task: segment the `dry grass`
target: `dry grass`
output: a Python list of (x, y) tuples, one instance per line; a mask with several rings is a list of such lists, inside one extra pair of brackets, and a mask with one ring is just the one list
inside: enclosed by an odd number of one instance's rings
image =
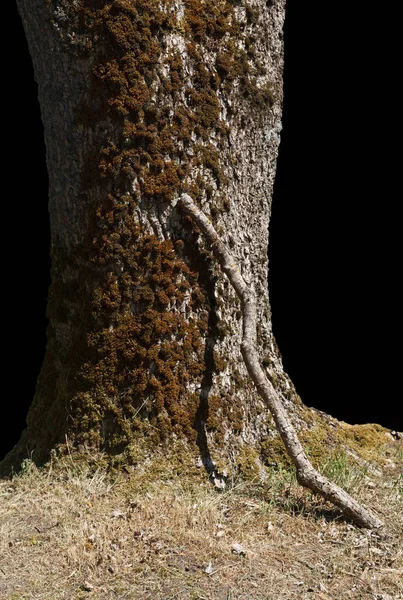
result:
[[(53, 462), (41, 471), (28, 462), (23, 473), (12, 480), (0, 482), (0, 596), (1, 600), (281, 600), (342, 600), (346, 599), (393, 600), (403, 599), (403, 510), (402, 449), (396, 442), (393, 457), (383, 469), (369, 475), (354, 469), (342, 455), (322, 467), (341, 483), (353, 488), (353, 494), (379, 513), (387, 527), (380, 533), (363, 531), (345, 521), (339, 513), (298, 487), (291, 472), (278, 469), (264, 485), (233, 481), (220, 493), (207, 482), (205, 473), (174, 475), (166, 469), (163, 457), (153, 459), (158, 463), (130, 473), (110, 474), (77, 464), (69, 458)], [(231, 550), (234, 543), (242, 544), (246, 555), (236, 554)], [(153, 466), (158, 470), (158, 477), (153, 476)]]

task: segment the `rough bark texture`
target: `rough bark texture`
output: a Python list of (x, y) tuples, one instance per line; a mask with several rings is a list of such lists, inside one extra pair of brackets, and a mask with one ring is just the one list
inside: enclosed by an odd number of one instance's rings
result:
[(77, 446), (98, 448), (121, 461), (136, 461), (139, 441), (151, 448), (177, 438), (198, 446), (207, 469), (238, 469), (263, 478), (267, 467), (279, 460), (282, 446), (271, 417), (250, 380), (240, 352), (242, 308), (236, 294), (219, 269), (191, 221), (173, 208), (171, 200), (187, 192), (210, 219), (242, 269), (242, 278), (253, 287), (257, 300), (257, 348), (268, 378), (290, 414), (295, 427), (308, 435), (312, 456), (321, 456), (336, 443), (341, 429), (335, 421), (303, 406), (283, 368), (272, 333), (268, 288), (268, 229), (281, 123), (283, 53), (282, 40), (285, 0), (184, 0), (17, 0), (34, 63), (44, 124), (50, 185), (49, 197), (52, 243), (52, 281), (49, 293), (47, 352), (22, 440), (2, 464), (5, 473), (28, 455), (38, 462), (45, 460), (53, 447), (68, 438)]

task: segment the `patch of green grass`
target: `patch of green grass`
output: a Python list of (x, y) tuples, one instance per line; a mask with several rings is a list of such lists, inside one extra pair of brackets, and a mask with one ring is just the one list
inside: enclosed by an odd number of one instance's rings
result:
[(398, 493), (398, 494), (403, 495), (403, 473), (400, 473), (397, 478), (396, 481), (395, 486)]
[(29, 475), (34, 471), (38, 469), (37, 468), (35, 464), (31, 459), (27, 458), (22, 461), (19, 473), (20, 476)]
[(331, 456), (323, 462), (320, 468), (322, 474), (348, 492), (357, 492), (362, 487), (368, 470), (364, 467), (359, 467), (352, 462), (344, 451), (341, 451)]
[(399, 444), (396, 449), (395, 458), (396, 461), (401, 462), (403, 461), (403, 445)]

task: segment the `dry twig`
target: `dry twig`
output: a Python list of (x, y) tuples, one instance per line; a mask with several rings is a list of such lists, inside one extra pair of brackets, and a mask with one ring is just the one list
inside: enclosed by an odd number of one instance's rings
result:
[(297, 434), (277, 393), (261, 367), (257, 350), (256, 317), (256, 300), (252, 290), (243, 279), (240, 269), (235, 260), (219, 237), (215, 229), (207, 217), (195, 204), (191, 197), (185, 193), (176, 202), (182, 210), (190, 216), (195, 225), (199, 227), (210, 248), (218, 260), (222, 269), (227, 276), (241, 302), (243, 314), (243, 329), (241, 351), (247, 370), (255, 385), (258, 392), (270, 410), (287, 451), (295, 466), (298, 482), (302, 485), (321, 495), (342, 509), (344, 513), (361, 526), (369, 528), (380, 528), (384, 523), (376, 516), (351, 497), (345, 490), (330, 481), (316, 470), (310, 462), (298, 438)]

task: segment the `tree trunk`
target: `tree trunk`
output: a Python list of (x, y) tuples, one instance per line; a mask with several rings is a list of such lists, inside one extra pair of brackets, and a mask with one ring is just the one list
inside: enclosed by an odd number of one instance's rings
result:
[(50, 186), (49, 205), (51, 225), (52, 281), (49, 293), (47, 351), (22, 439), (2, 463), (1, 472), (8, 472), (28, 456), (39, 463), (47, 459), (51, 450), (68, 439), (73, 446), (101, 449), (118, 461), (133, 462), (139, 442), (151, 449), (179, 438), (200, 451), (205, 467), (216, 473), (236, 468), (249, 469), (254, 475), (263, 477), (266, 466), (277, 460), (282, 447), (272, 418), (250, 380), (240, 352), (242, 312), (240, 302), (189, 218), (174, 208), (173, 199), (188, 193), (213, 223), (222, 240), (242, 267), (242, 276), (257, 297), (257, 346), (266, 374), (292, 418), (295, 429), (313, 432), (312, 455), (328, 450), (336, 439), (337, 422), (303, 406), (283, 368), (272, 332), (268, 288), (268, 229), (281, 122), (283, 50), (282, 40), (285, 0), (184, 0), (17, 0), (34, 63), (44, 124)]

